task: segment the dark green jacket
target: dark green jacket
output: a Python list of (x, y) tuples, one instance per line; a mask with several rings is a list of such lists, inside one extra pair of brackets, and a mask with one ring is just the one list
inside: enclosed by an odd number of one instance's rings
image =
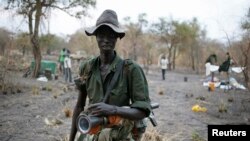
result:
[[(150, 102), (147, 81), (143, 71), (139, 65), (134, 62), (130, 60), (125, 60), (125, 63), (116, 83), (113, 88), (107, 102), (112, 105), (123, 106), (128, 106), (141, 109), (149, 115), (151, 110), (150, 106)], [(117, 54), (109, 69), (109, 72), (104, 81), (102, 80), (99, 67), (100, 65), (100, 58), (98, 57), (91, 59), (81, 63), (80, 68), (80, 76), (86, 80), (86, 88), (89, 100), (89, 104), (97, 103), (101, 101), (104, 96), (106, 90), (117, 68), (116, 67), (118, 63), (122, 60)]]

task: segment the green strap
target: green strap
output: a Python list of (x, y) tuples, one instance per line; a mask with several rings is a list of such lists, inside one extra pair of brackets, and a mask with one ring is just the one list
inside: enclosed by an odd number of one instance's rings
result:
[(119, 75), (122, 71), (121, 71), (123, 67), (124, 61), (123, 59), (122, 61), (121, 61), (118, 63), (116, 71), (107, 89), (104, 97), (102, 100), (102, 102), (106, 103), (106, 101), (107, 101), (112, 89), (113, 89), (114, 86), (117, 80)]

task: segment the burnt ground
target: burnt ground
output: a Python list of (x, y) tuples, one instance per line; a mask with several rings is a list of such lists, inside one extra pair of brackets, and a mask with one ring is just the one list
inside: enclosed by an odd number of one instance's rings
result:
[[(160, 71), (151, 71), (147, 76), (149, 86), (150, 96), (153, 102), (158, 102), (160, 107), (154, 110), (158, 126), (154, 128), (149, 124), (148, 132), (153, 131), (160, 136), (163, 141), (198, 141), (207, 140), (207, 125), (212, 124), (250, 124), (250, 95), (249, 91), (239, 90), (232, 90), (225, 92), (221, 89), (217, 88), (213, 92), (209, 92), (207, 88), (202, 85), (202, 76), (194, 74), (167, 71), (166, 77), (166, 81), (161, 80), (161, 76)], [(60, 75), (59, 80), (54, 80), (47, 82), (42, 82), (29, 78), (23, 78), (22, 73), (8, 72), (8, 80), (12, 86), (8, 90), (8, 94), (1, 92), (0, 96), (0, 141), (29, 141), (33, 140), (40, 141), (61, 141), (66, 140), (70, 132), (71, 120), (70, 116), (77, 98), (77, 92), (73, 86), (66, 84)], [(195, 103), (208, 109), (206, 112), (195, 112), (191, 110)], [(46, 123), (46, 119), (57, 119), (57, 123)], [(69, 114), (69, 118), (65, 114), (65, 110)], [(187, 82), (184, 81), (184, 77), (187, 77)]]

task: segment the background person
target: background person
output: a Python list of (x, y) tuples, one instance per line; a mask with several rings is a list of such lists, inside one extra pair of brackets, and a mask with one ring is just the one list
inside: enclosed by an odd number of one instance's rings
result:
[(165, 75), (167, 68), (168, 62), (169, 64), (167, 57), (166, 59), (165, 55), (163, 55), (160, 61), (160, 64), (162, 72), (162, 80), (165, 80)]
[(226, 58), (224, 62), (219, 66), (219, 72), (228, 72), (231, 64), (233, 63), (230, 55), (228, 51), (226, 54)]
[(226, 78), (229, 82), (229, 75), (230, 67), (233, 63), (233, 60), (232, 60), (230, 55), (228, 51), (226, 54), (226, 57), (224, 58), (226, 58), (224, 62), (219, 66), (219, 73), (224, 72), (226, 73)]
[(65, 76), (65, 82), (73, 83), (72, 82), (72, 73), (71, 68), (72, 64), (71, 66), (71, 60), (69, 52), (68, 51), (65, 55), (64, 62)]
[(215, 65), (217, 61), (217, 55), (215, 54), (211, 54), (207, 59), (205, 63), (205, 75), (206, 77), (210, 75), (211, 74), (211, 80), (213, 83), (214, 79), (214, 72), (211, 73), (211, 69), (211, 65)]
[(64, 47), (60, 52), (58, 60), (59, 64), (59, 68), (60, 74), (64, 74), (63, 75), (65, 74), (64, 67), (64, 65), (65, 53), (66, 49)]

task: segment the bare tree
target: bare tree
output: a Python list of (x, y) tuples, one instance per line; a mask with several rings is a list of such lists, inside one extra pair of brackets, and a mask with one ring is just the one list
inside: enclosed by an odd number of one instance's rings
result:
[(240, 46), (242, 53), (242, 54), (244, 57), (244, 61), (243, 65), (245, 68), (243, 71), (243, 72), (245, 79), (246, 85), (247, 83), (249, 88), (250, 86), (249, 82), (250, 80), (249, 81), (250, 77), (249, 79), (250, 75), (249, 77), (250, 68), (249, 70), (250, 64), (250, 55), (249, 57), (250, 51), (250, 9), (249, 7), (248, 12), (242, 24), (241, 23), (241, 27), (245, 32), (245, 34), (243, 36), (242, 45)]
[(177, 39), (175, 35), (174, 34), (175, 27), (174, 29), (174, 23), (171, 19), (170, 22), (166, 21), (166, 19), (164, 18), (159, 18), (159, 22), (152, 24), (152, 29), (151, 31), (157, 35), (161, 36), (160, 37), (160, 41), (165, 45), (168, 50), (168, 58), (169, 62), (168, 67), (171, 71), (172, 65), (172, 54), (173, 50), (177, 43)]
[(1, 49), (0, 55), (4, 55), (5, 50), (8, 42), (9, 42), (10, 38), (11, 32), (3, 28), (0, 28), (0, 51)]
[(29, 41), (29, 34), (27, 33), (22, 32), (18, 34), (16, 38), (16, 44), (15, 46), (20, 50), (21, 50), (23, 56), (27, 54), (27, 51), (31, 49), (31, 45)]
[(129, 52), (129, 57), (130, 55), (133, 59), (133, 60), (137, 61), (137, 51), (139, 47), (139, 45), (138, 44), (141, 37), (143, 33), (143, 29), (146, 25), (147, 27), (148, 21), (146, 20), (146, 16), (148, 16), (144, 13), (142, 13), (138, 15), (138, 21), (135, 23), (130, 21), (130, 17), (128, 17), (124, 18), (125, 22), (127, 22), (127, 24), (125, 24), (125, 26), (127, 30), (127, 38), (131, 44), (130, 47), (131, 50)]
[[(41, 59), (42, 59), (39, 41), (38, 34), (39, 36), (39, 27), (41, 22), (41, 18), (42, 16), (46, 17), (46, 16), (50, 10), (51, 9), (58, 9), (63, 11), (67, 13), (72, 16), (74, 16), (80, 19), (82, 15), (86, 15), (87, 13), (87, 9), (91, 6), (95, 6), (96, 2), (95, 0), (7, 0), (7, 5), (5, 9), (9, 10), (13, 9), (17, 11), (17, 13), (28, 19), (29, 34), (31, 43), (32, 43), (34, 60), (35, 60), (35, 64), (33, 73), (32, 77), (37, 77), (40, 69)], [(76, 12), (73, 15), (70, 11), (70, 9), (75, 8), (79, 6), (81, 10)]]

